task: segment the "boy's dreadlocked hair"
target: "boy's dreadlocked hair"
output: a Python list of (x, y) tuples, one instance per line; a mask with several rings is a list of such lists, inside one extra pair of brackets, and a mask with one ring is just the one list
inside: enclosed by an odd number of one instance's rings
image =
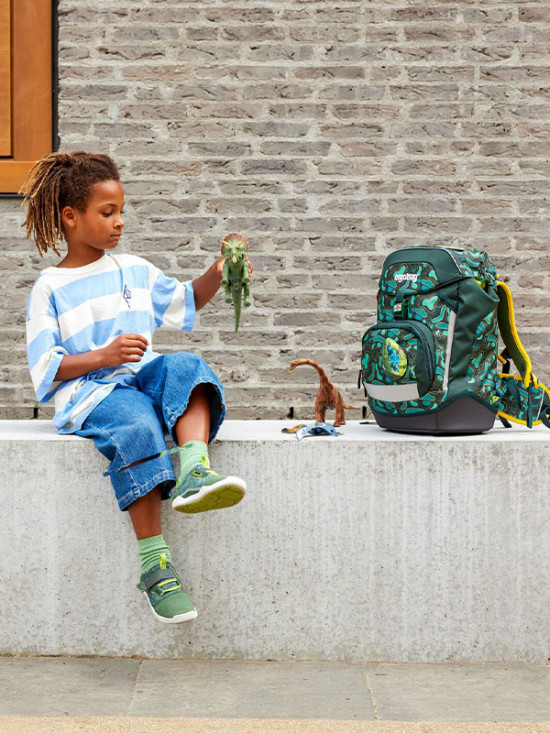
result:
[(20, 191), (25, 196), (23, 204), (29, 204), (24, 224), (27, 238), (33, 235), (38, 252), (41, 256), (50, 248), (59, 255), (57, 245), (64, 237), (61, 213), (64, 206), (71, 206), (80, 211), (84, 211), (91, 196), (94, 184), (108, 180), (119, 180), (119, 171), (113, 160), (105, 155), (77, 151), (70, 153), (52, 153), (45, 156), (32, 167)]

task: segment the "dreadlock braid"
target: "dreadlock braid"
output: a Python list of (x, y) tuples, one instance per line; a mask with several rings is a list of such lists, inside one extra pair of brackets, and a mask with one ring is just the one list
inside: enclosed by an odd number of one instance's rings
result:
[(24, 196), (23, 205), (28, 204), (26, 219), (24, 223), (27, 239), (33, 236), (40, 257), (50, 249), (60, 256), (56, 245), (64, 239), (64, 233), (61, 212), (65, 206), (71, 206), (82, 212), (86, 209), (94, 184), (108, 180), (119, 180), (118, 168), (112, 159), (105, 155), (77, 151), (70, 153), (51, 153), (36, 162), (30, 171), (20, 191)]

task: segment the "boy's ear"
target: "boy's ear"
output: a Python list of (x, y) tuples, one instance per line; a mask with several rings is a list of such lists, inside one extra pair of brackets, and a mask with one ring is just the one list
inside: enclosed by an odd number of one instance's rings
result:
[(73, 207), (69, 206), (65, 206), (61, 212), (61, 216), (62, 222), (64, 227), (72, 228), (76, 225), (76, 220), (75, 211)]

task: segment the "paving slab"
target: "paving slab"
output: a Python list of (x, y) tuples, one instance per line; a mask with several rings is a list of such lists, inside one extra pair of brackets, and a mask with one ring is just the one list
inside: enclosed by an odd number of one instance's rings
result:
[(140, 662), (136, 659), (66, 658), (20, 658), (0, 657), (0, 715), (79, 716), (85, 715), (114, 716), (127, 713), (129, 707)]
[[(150, 660), (143, 662), (130, 710), (130, 714), (194, 717), (257, 718), (305, 718), (374, 720), (375, 716), (363, 668), (359, 666), (333, 663), (279, 663), (191, 661), (187, 662)], [(169, 695), (164, 694), (167, 689), (171, 690)]]
[(473, 721), (496, 721), (519, 722), (550, 721), (550, 666), (505, 665), (501, 666), (477, 665), (376, 665), (367, 671), (367, 677), (375, 708), (377, 718), (386, 720)]

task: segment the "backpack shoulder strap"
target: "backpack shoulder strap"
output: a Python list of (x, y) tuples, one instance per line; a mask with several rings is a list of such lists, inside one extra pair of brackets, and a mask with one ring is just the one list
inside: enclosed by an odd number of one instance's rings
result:
[[(499, 355), (499, 359), (504, 365), (502, 377), (503, 404), (504, 409), (499, 411), (499, 416), (531, 427), (542, 422), (550, 428), (550, 391), (546, 386), (539, 382), (532, 372), (531, 361), (522, 344), (516, 329), (512, 295), (508, 286), (503, 281), (497, 281), (496, 285), (499, 302), (497, 313), (500, 333), (505, 345), (504, 351)], [(509, 374), (509, 358), (513, 362), (521, 376), (517, 377)]]
[[(497, 313), (499, 329), (506, 348), (507, 354), (512, 360), (519, 372), (521, 376), (524, 386), (528, 387), (532, 380), (536, 383), (536, 379), (532, 373), (531, 361), (522, 344), (516, 329), (512, 295), (508, 285), (501, 281), (497, 281), (496, 285), (499, 301)], [(503, 352), (502, 356), (507, 356)]]

